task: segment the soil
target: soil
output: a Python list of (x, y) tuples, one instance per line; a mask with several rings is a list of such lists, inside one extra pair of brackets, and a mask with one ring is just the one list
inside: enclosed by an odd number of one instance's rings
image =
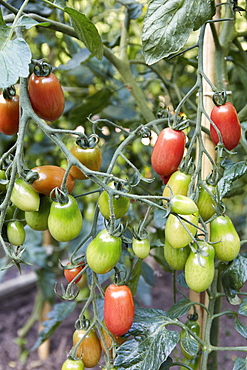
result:
[[(16, 342), (17, 332), (23, 325), (28, 318), (32, 311), (34, 301), (36, 292), (35, 284), (32, 288), (15, 294), (9, 298), (1, 299), (0, 312), (0, 334), (1, 340), (0, 363), (0, 370), (30, 370), (34, 369), (51, 370), (60, 370), (62, 364), (66, 358), (66, 351), (69, 351), (71, 347), (71, 339), (74, 328), (74, 323), (78, 317), (80, 311), (79, 307), (60, 325), (51, 338), (50, 345), (49, 356), (44, 360), (39, 358), (37, 351), (30, 352), (25, 363), (21, 362), (19, 348)], [(156, 284), (152, 291), (152, 301), (150, 307), (166, 310), (172, 305), (173, 299), (171, 289), (171, 274), (163, 271), (157, 271), (155, 275)], [(233, 317), (225, 316), (221, 318), (220, 341), (219, 346), (246, 346), (246, 340), (233, 329)], [(237, 356), (245, 358), (244, 352), (224, 352), (219, 352), (219, 369), (230, 370), (233, 368), (233, 362)], [(37, 337), (38, 324), (35, 324), (29, 332), (26, 338), (26, 348), (30, 349), (35, 342)], [(230, 306), (227, 302), (224, 302), (224, 309), (234, 309), (234, 306)], [(245, 318), (241, 317), (241, 321), (247, 325)], [(171, 369), (178, 370), (178, 366)], [(95, 366), (95, 370), (100, 368)]]

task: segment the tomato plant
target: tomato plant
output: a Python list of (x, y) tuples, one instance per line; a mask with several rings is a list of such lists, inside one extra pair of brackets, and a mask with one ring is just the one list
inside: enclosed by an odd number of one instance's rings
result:
[(104, 319), (106, 326), (110, 332), (117, 336), (120, 336), (126, 333), (130, 328), (133, 322), (134, 318), (134, 311), (135, 311), (132, 293), (129, 287), (125, 285), (110, 284), (106, 289), (105, 293), (104, 304)]
[(153, 149), (151, 157), (151, 163), (153, 168), (156, 173), (162, 176), (169, 176), (177, 170), (180, 163), (183, 158), (186, 140), (186, 136), (182, 131), (174, 130), (169, 127), (162, 130), (159, 135)]
[(20, 96), (16, 95), (15, 89), (12, 85), (10, 88), (4, 90), (2, 94), (0, 94), (0, 132), (6, 135), (12, 135), (17, 134), (19, 126), (19, 97)]
[(83, 360), (79, 360), (67, 359), (63, 364), (61, 370), (84, 370), (84, 365), (82, 361)]
[(95, 331), (96, 330), (91, 329), (86, 335), (86, 329), (76, 329), (73, 334), (73, 344), (75, 347), (78, 343), (78, 345), (76, 353), (77, 357), (81, 357), (81, 359), (83, 362), (85, 367), (90, 368), (91, 368), (95, 367), (98, 363), (100, 359), (101, 355), (101, 347), (99, 339)]

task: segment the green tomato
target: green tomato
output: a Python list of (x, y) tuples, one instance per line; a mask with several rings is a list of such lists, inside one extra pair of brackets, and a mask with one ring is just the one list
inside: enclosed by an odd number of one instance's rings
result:
[(52, 236), (57, 240), (61, 242), (66, 242), (71, 240), (77, 237), (81, 231), (82, 225), (82, 216), (80, 211), (76, 199), (72, 195), (68, 195), (68, 201), (65, 203), (61, 203), (53, 201), (51, 205), (50, 212), (48, 219), (48, 228)]
[[(182, 218), (192, 223), (192, 225), (185, 221), (181, 219), (180, 221), (175, 215), (171, 214), (168, 217), (165, 228), (165, 237), (168, 243), (175, 249), (179, 248), (183, 248), (189, 244), (192, 240), (192, 234), (194, 237), (197, 231), (197, 227), (193, 225), (199, 225), (198, 224), (198, 217), (199, 213), (195, 212), (194, 214), (186, 215), (181, 215)], [(187, 231), (183, 225), (187, 226)], [(191, 234), (188, 233), (188, 230)]]
[(48, 219), (50, 211), (51, 203), (50, 197), (44, 196), (40, 198), (40, 206), (38, 211), (29, 212), (25, 211), (25, 218), (27, 223), (32, 229), (36, 230), (43, 231), (48, 229)]
[[(199, 345), (195, 338), (190, 334), (188, 332), (186, 329), (182, 329), (180, 333), (180, 343), (181, 351), (185, 357), (185, 358), (189, 359), (193, 359), (197, 354), (199, 349)], [(200, 337), (200, 326), (198, 322), (196, 321), (191, 320), (187, 320), (185, 324), (191, 331), (199, 337)]]
[[(213, 281), (215, 269), (214, 268), (214, 260), (215, 252), (213, 247), (209, 244), (203, 241), (198, 241), (200, 252), (195, 252), (191, 251), (185, 265), (185, 280), (189, 288), (195, 292), (199, 293), (208, 289), (212, 282)], [(196, 247), (195, 243), (194, 245), (195, 249)], [(199, 253), (202, 252), (203, 254)]]
[(142, 259), (146, 258), (149, 254), (150, 250), (150, 243), (148, 239), (147, 238), (140, 240), (133, 238), (132, 242), (132, 246), (134, 253), (137, 257)]
[(87, 262), (90, 268), (95, 272), (99, 274), (103, 274), (109, 272), (118, 262), (121, 256), (122, 250), (122, 238), (110, 235), (106, 229), (102, 229), (97, 235), (89, 244), (87, 248), (86, 255)]
[(23, 179), (19, 178), (15, 180), (14, 186), (11, 194), (11, 198), (10, 198), (13, 204), (23, 211), (38, 211), (40, 203), (40, 199), (39, 195), (32, 187), (32, 186), (27, 183), (26, 183)]
[[(130, 202), (130, 198), (124, 197), (125, 196), (119, 196), (118, 198), (112, 197), (113, 210), (116, 220), (124, 216), (127, 212), (129, 208)], [(107, 192), (104, 190), (101, 194), (98, 201), (99, 208), (101, 213), (106, 219), (110, 219), (110, 201), (109, 203), (110, 198)], [(112, 183), (108, 185), (111, 187), (115, 187), (113, 183)]]
[[(188, 188), (191, 181), (191, 175), (188, 175), (180, 171), (175, 171), (170, 177), (163, 191), (163, 196), (167, 198), (169, 198), (173, 195), (182, 195), (187, 196)], [(167, 201), (163, 200), (164, 204), (165, 203)], [(171, 192), (172, 189), (172, 194)]]
[(186, 196), (182, 195), (176, 195), (174, 196), (173, 196), (170, 203), (171, 205), (171, 211), (182, 215), (188, 215), (193, 213), (198, 212), (198, 208), (194, 201)]
[(237, 257), (239, 253), (240, 249), (240, 239), (233, 224), (231, 220), (228, 216), (217, 216), (214, 220), (210, 222), (210, 241), (214, 243), (213, 245), (215, 250), (215, 254), (216, 258), (226, 262), (230, 261)]
[(63, 364), (61, 370), (84, 370), (84, 365), (82, 361), (83, 360), (77, 360), (67, 359)]
[[(207, 192), (203, 186), (199, 186), (199, 196), (197, 201), (197, 205), (199, 210), (200, 215), (205, 222), (211, 218), (215, 213), (214, 205), (215, 206), (216, 205), (210, 194)], [(216, 191), (216, 187), (211, 185), (206, 185), (209, 191), (210, 191), (214, 196)]]
[(4, 170), (0, 170), (0, 193), (2, 192), (6, 192), (6, 183), (5, 183), (7, 179), (6, 176), (5, 172)]
[(177, 249), (173, 248), (165, 239), (164, 250), (164, 256), (167, 262), (172, 269), (177, 270), (183, 270), (188, 257), (190, 253), (190, 248), (188, 245), (182, 248)]
[(13, 245), (18, 246), (23, 244), (25, 240), (25, 232), (23, 224), (19, 221), (9, 221), (7, 225), (7, 237), (9, 242)]

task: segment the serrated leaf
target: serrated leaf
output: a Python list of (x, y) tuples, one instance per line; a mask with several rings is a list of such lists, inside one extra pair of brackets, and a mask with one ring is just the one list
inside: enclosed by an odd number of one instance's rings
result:
[(100, 36), (97, 29), (90, 19), (88, 18), (82, 13), (70, 7), (64, 7), (64, 11), (71, 16), (72, 24), (79, 38), (85, 45), (94, 57), (95, 55), (100, 61), (103, 56), (103, 44)]
[(72, 301), (68, 301), (60, 303), (54, 305), (53, 310), (48, 313), (47, 316), (48, 320), (43, 322), (42, 324), (44, 328), (39, 334), (37, 340), (32, 348), (32, 350), (36, 349), (38, 347), (46, 340), (50, 337), (61, 323), (62, 321), (66, 319), (69, 314), (73, 312), (76, 306), (76, 302)]
[[(166, 324), (173, 322), (170, 318), (166, 316), (166, 312), (161, 310), (149, 309), (137, 309), (136, 311), (135, 320), (129, 332), (132, 334), (137, 335), (134, 339), (129, 340), (120, 346), (117, 352), (118, 355), (114, 364), (118, 367), (119, 370), (123, 369), (136, 370), (143, 370), (158, 369), (161, 364), (166, 360), (177, 344), (179, 339), (179, 333), (175, 331), (166, 330)], [(137, 336), (141, 334), (141, 338)]]
[(220, 199), (221, 199), (231, 190), (233, 182), (247, 173), (247, 161), (243, 161), (236, 163), (231, 163), (233, 162), (228, 163), (225, 169), (223, 176), (220, 180), (217, 185), (217, 188)]
[(19, 26), (23, 27), (27, 29), (29, 29), (33, 27), (38, 25), (43, 26), (48, 26), (51, 24), (48, 22), (38, 22), (35, 20), (27, 16), (22, 16), (19, 20), (17, 24), (17, 26)]
[(246, 358), (244, 359), (239, 357), (234, 361), (234, 365), (233, 370), (246, 370), (247, 368), (247, 360)]
[(168, 56), (179, 51), (184, 45), (193, 30), (199, 29), (207, 20), (211, 19), (215, 12), (214, 0), (152, 0), (149, 4), (144, 23), (142, 39), (143, 43), (144, 56), (147, 64), (151, 65)]
[(236, 318), (235, 316), (234, 321), (234, 326), (235, 328), (238, 332), (240, 334), (245, 338), (247, 339), (247, 326), (240, 322), (237, 316)]
[(193, 304), (189, 299), (185, 298), (186, 299), (182, 299), (177, 302), (167, 311), (167, 314), (170, 318), (175, 319), (173, 318), (178, 318), (186, 314), (190, 309)]
[(244, 316), (247, 316), (247, 298), (245, 298), (241, 304), (239, 308), (239, 312), (238, 310), (239, 314), (240, 314)]
[[(231, 303), (234, 304), (234, 300), (233, 302), (232, 299), (236, 299), (236, 293), (239, 292), (243, 285), (247, 280), (247, 258), (243, 257), (242, 255), (238, 255), (230, 264), (227, 268), (222, 274), (222, 283), (224, 291), (229, 302), (231, 299)], [(239, 304), (239, 300), (236, 300), (236, 304)]]

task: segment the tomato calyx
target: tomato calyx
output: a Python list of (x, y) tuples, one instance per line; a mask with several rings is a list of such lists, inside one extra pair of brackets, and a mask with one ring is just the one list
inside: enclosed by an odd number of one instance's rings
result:
[(49, 76), (52, 71), (52, 67), (49, 63), (45, 62), (42, 60), (40, 61), (32, 59), (32, 63), (34, 66), (34, 71), (33, 69), (34, 74), (38, 77), (45, 77)]
[(92, 134), (88, 137), (85, 135), (82, 137), (77, 138), (76, 143), (80, 148), (85, 149), (92, 149), (99, 143), (99, 139), (98, 135), (94, 134)]
[(90, 327), (90, 323), (91, 324), (89, 319), (87, 319), (84, 315), (81, 320), (80, 317), (77, 321), (76, 319), (75, 325), (75, 329), (78, 330), (84, 330), (86, 335), (86, 330), (87, 332)]
[(69, 202), (68, 192), (62, 191), (61, 189), (57, 187), (53, 189), (50, 194), (50, 197), (52, 200), (61, 204), (65, 204)]
[(16, 94), (16, 90), (14, 86), (12, 85), (8, 87), (3, 90), (3, 95), (4, 99), (8, 100), (12, 100), (12, 99)]
[(220, 106), (225, 104), (227, 100), (227, 95), (225, 89), (224, 91), (218, 92), (216, 92), (214, 93), (212, 98), (214, 103), (216, 106)]

